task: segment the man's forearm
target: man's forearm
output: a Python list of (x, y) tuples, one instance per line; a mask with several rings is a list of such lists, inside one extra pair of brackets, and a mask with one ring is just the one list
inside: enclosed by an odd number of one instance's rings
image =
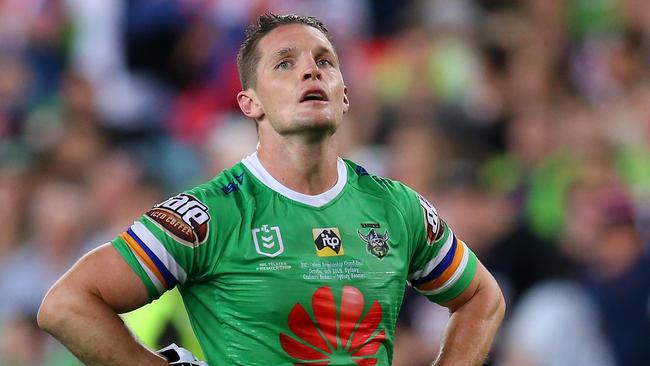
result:
[(54, 287), (44, 300), (38, 315), (39, 326), (54, 336), (86, 365), (168, 365), (165, 360), (138, 343), (117, 314), (95, 294), (67, 290)]
[(457, 366), (482, 365), (487, 357), (495, 335), (505, 313), (505, 303), (499, 289), (488, 288), (479, 288), (471, 300), (452, 313), (444, 336), (439, 356), (434, 366)]

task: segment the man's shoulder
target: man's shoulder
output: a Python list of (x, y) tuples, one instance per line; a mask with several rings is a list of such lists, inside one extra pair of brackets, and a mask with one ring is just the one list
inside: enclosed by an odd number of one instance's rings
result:
[(355, 172), (350, 178), (350, 183), (357, 189), (363, 192), (377, 196), (393, 199), (409, 199), (413, 197), (414, 193), (409, 187), (400, 181), (381, 176), (367, 170), (361, 165), (347, 159), (344, 159), (349, 171)]
[(210, 180), (204, 183), (203, 186), (208, 186), (216, 193), (221, 196), (227, 198), (233, 193), (237, 192), (246, 194), (251, 192), (251, 184), (250, 173), (245, 168), (243, 164), (240, 162), (231, 167), (222, 171)]
[(253, 194), (253, 185), (248, 172), (240, 162), (233, 166), (222, 171), (212, 178), (192, 188), (184, 193), (197, 197), (203, 203), (208, 206), (219, 206), (222, 210), (224, 206), (229, 206), (233, 205), (238, 206), (246, 200), (242, 197)]

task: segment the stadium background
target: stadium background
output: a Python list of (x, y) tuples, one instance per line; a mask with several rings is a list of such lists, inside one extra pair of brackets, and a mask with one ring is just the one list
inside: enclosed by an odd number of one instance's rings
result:
[[(253, 123), (242, 118), (233, 95), (240, 89), (234, 62), (244, 25), (264, 10), (314, 15), (326, 21), (339, 52), (352, 107), (339, 134), (344, 155), (363, 164), (369, 171), (403, 181), (429, 198), (446, 220), (496, 276), (506, 295), (509, 309), (490, 364), (512, 366), (650, 365), (650, 94), (650, 2), (643, 0), (412, 0), (408, 1), (368, 0), (236, 0), (0, 0), (0, 365), (77, 365), (63, 348), (35, 327), (35, 314), (46, 289), (83, 253), (120, 233), (134, 218), (165, 197), (211, 177), (255, 149), (256, 137)], [(433, 359), (447, 316), (446, 311), (408, 292), (399, 324), (394, 365), (425, 365)], [(166, 300), (126, 318), (138, 334), (155, 348), (173, 341), (196, 350), (176, 296), (172, 293)]]

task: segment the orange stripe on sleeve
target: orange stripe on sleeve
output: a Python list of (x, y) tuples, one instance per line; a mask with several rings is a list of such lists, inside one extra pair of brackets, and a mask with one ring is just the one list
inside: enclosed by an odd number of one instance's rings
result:
[(432, 290), (441, 286), (454, 274), (456, 270), (459, 266), (462, 260), (464, 253), (464, 249), (465, 245), (462, 241), (458, 239), (458, 244), (455, 251), (453, 260), (449, 267), (437, 278), (434, 280), (415, 287), (420, 290), (425, 291)]
[(152, 273), (157, 277), (160, 282), (165, 288), (169, 288), (169, 287), (164, 277), (150, 258), (132, 237), (125, 232), (120, 235), (122, 239), (126, 242), (129, 247), (147, 266)]

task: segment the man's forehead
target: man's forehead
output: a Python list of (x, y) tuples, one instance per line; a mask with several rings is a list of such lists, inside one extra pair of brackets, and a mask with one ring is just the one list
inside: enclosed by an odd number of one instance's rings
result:
[(303, 40), (308, 40), (313, 41), (315, 46), (326, 49), (333, 53), (335, 52), (332, 45), (325, 35), (319, 30), (311, 26), (300, 24), (281, 25), (270, 32), (260, 40), (259, 47), (263, 57), (294, 50), (296, 50)]

